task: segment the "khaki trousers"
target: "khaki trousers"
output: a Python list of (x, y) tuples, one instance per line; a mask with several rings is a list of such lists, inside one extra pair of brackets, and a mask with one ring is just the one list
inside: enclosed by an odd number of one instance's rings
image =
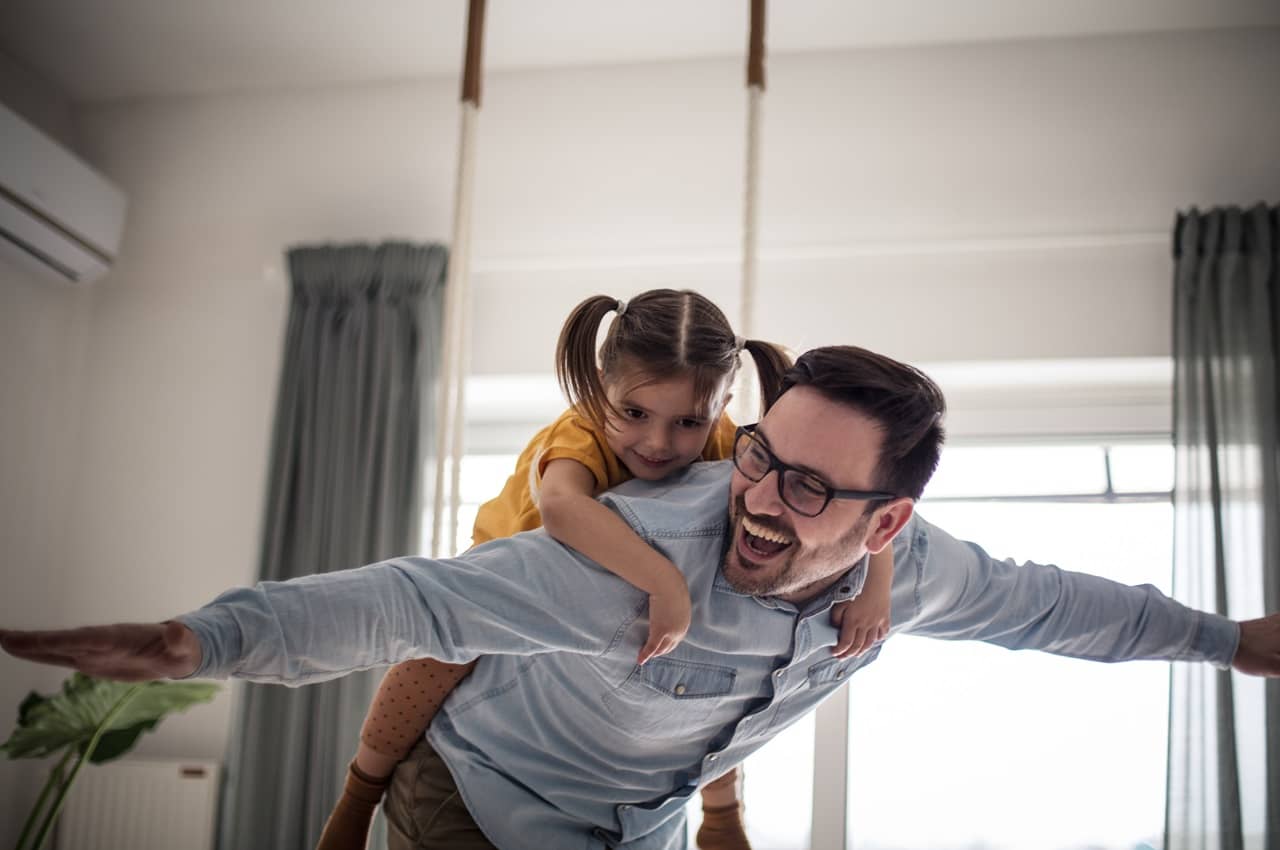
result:
[(446, 848), (462, 850), (496, 850), (479, 829), (466, 807), (447, 767), (428, 742), (421, 740), (395, 770), (384, 804), (388, 835), (387, 850), (442, 850)]

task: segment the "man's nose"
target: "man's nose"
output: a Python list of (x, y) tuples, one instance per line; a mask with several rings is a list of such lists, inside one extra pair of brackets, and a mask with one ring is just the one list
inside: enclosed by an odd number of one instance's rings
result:
[(781, 515), (785, 509), (778, 492), (778, 477), (780, 473), (776, 470), (770, 470), (760, 481), (751, 483), (743, 495), (745, 505), (748, 512), (757, 515), (769, 515), (774, 516)]

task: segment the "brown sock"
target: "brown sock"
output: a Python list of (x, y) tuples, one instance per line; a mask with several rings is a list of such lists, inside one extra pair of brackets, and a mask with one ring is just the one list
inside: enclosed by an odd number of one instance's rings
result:
[(365, 850), (372, 818), (389, 782), (390, 777), (379, 780), (364, 773), (352, 762), (349, 767), (343, 792), (327, 821), (316, 850)]
[(752, 850), (742, 819), (743, 806), (740, 802), (733, 805), (703, 808), (703, 819), (696, 836), (696, 846), (702, 850)]

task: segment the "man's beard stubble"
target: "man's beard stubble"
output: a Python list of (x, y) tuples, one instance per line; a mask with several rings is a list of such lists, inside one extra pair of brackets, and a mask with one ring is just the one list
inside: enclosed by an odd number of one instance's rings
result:
[[(721, 571), (732, 588), (738, 592), (760, 597), (799, 594), (804, 595), (809, 588), (828, 583), (854, 565), (856, 558), (841, 553), (853, 553), (863, 544), (874, 511), (868, 510), (861, 515), (849, 532), (833, 543), (812, 551), (804, 550), (795, 530), (775, 518), (754, 516), (745, 509), (745, 497), (741, 493), (735, 498), (721, 558)], [(742, 516), (750, 516), (754, 524), (786, 536), (792, 540), (784, 560), (767, 571), (755, 565), (744, 567), (736, 543)], [(804, 576), (806, 563), (812, 563), (816, 569), (824, 560), (838, 565), (820, 575)]]

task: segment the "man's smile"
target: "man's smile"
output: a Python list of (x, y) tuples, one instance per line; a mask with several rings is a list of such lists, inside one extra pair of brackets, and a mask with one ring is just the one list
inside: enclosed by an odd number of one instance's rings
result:
[(743, 514), (739, 526), (741, 532), (738, 537), (739, 554), (753, 562), (752, 566), (760, 566), (760, 560), (768, 560), (780, 554), (793, 544), (794, 538), (778, 531), (772, 530)]

